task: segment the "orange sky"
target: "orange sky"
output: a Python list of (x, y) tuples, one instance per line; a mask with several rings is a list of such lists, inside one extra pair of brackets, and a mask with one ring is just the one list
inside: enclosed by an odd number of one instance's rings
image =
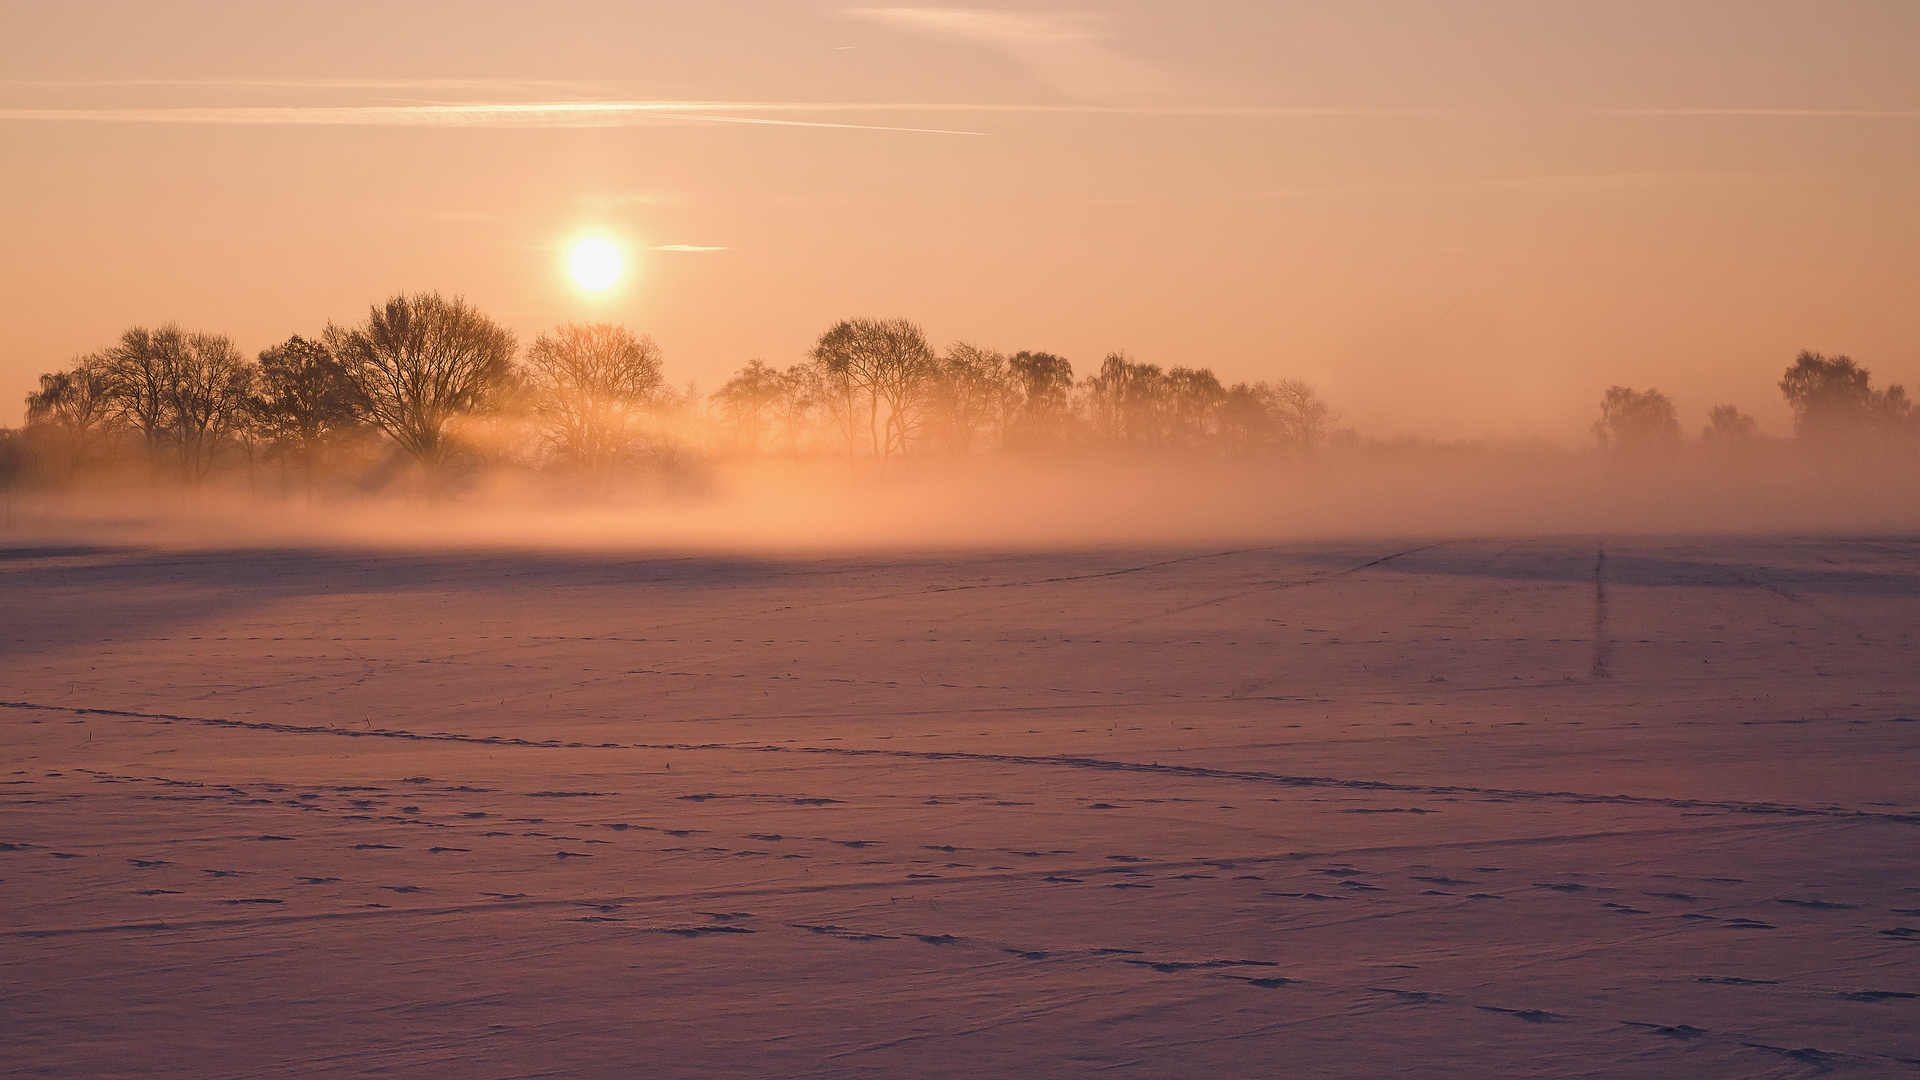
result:
[[(1885, 381), (1920, 382), (1920, 11), (1911, 0), (1840, 2), (1260, 0), (886, 8), (788, 0), (539, 3), (7, 2), (0, 21), (0, 423), (16, 423), (34, 377), (138, 324), (168, 321), (229, 333), (247, 351), (360, 314), (398, 289), (461, 292), (528, 338), (562, 319), (613, 319), (654, 335), (676, 380), (711, 388), (749, 357), (790, 364), (832, 320), (857, 315), (913, 317), (936, 339), (1061, 352), (1084, 374), (1114, 348), (1155, 363), (1211, 365), (1225, 380), (1303, 376), (1366, 434), (1584, 436), (1607, 384), (1654, 385), (1674, 395), (1690, 428), (1725, 400), (1786, 431), (1774, 381), (1798, 348), (1850, 352)], [(565, 246), (596, 233), (623, 245), (631, 272), (608, 294), (587, 295), (564, 275)]]

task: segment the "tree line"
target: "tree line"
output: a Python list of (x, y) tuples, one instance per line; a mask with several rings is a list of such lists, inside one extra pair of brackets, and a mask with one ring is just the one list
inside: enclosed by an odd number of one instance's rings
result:
[(316, 337), (293, 336), (248, 360), (227, 337), (167, 327), (130, 329), (110, 346), (45, 375), (27, 399), (26, 425), (7, 440), (17, 468), (51, 484), (72, 483), (85, 474), (133, 467), (198, 485), (221, 466), (278, 464), (279, 474), (310, 486), (316, 477), (390, 473), (396, 462), (416, 462), (424, 475), (442, 477), (509, 460), (565, 472), (601, 487), (623, 470), (674, 465), (700, 456), (835, 455), (884, 463), (925, 456), (1000, 453), (1059, 454), (1086, 447), (1214, 455), (1305, 454), (1327, 443), (1336, 416), (1308, 385), (1295, 380), (1224, 385), (1208, 368), (1160, 367), (1115, 352), (1082, 379), (1063, 356), (1026, 350), (1010, 355), (962, 341), (938, 352), (908, 320), (845, 319), (821, 334), (803, 362), (781, 369), (752, 359), (711, 395), (675, 390), (665, 379), (661, 352), (651, 339), (614, 324), (562, 325), (520, 348), (514, 335), (460, 298), (428, 293), (394, 296), (352, 326), (330, 324)]
[[(248, 359), (224, 336), (166, 327), (130, 329), (111, 345), (44, 376), (28, 398), (24, 429), (0, 433), (0, 472), (65, 486), (89, 474), (133, 470), (199, 485), (220, 468), (276, 466), (282, 484), (348, 479), (377, 488), (410, 462), (432, 483), (501, 463), (540, 467), (604, 490), (623, 472), (678, 468), (711, 457), (838, 456), (884, 464), (934, 456), (1021, 454), (1053, 457), (1089, 451), (1241, 458), (1302, 456), (1339, 442), (1361, 445), (1310, 385), (1295, 379), (1225, 385), (1208, 367), (1162, 367), (1115, 352), (1082, 377), (1064, 357), (1041, 351), (1001, 352), (962, 341), (937, 351), (909, 320), (845, 319), (822, 332), (801, 362), (782, 368), (752, 359), (709, 396), (671, 387), (656, 343), (621, 326), (566, 324), (541, 334), (523, 351), (514, 334), (459, 298), (427, 293), (394, 296), (352, 325), (330, 324), (316, 337), (293, 336)], [(1848, 357), (1802, 352), (1779, 381), (1803, 445), (1851, 447), (1873, 441), (1920, 445), (1920, 415), (1901, 386), (1873, 388), (1870, 372)], [(1606, 389), (1593, 430), (1602, 452), (1627, 457), (1657, 457), (1687, 443), (1674, 403), (1660, 390)], [(1712, 408), (1698, 444), (1723, 449), (1761, 443), (1756, 421), (1731, 405)]]
[[(1920, 414), (1900, 384), (1874, 389), (1870, 372), (1848, 356), (1801, 351), (1777, 384), (1792, 413), (1796, 440), (1820, 449), (1856, 450), (1869, 444), (1912, 444), (1920, 439)], [(1675, 404), (1657, 389), (1639, 390), (1615, 385), (1605, 391), (1592, 431), (1602, 451), (1633, 457), (1657, 456), (1678, 450), (1686, 441)], [(1756, 420), (1730, 404), (1711, 407), (1699, 439), (1704, 447), (1723, 450), (1749, 448), (1763, 441)]]

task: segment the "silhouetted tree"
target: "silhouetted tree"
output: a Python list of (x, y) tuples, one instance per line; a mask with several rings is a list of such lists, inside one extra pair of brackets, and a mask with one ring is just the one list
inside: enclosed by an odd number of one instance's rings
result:
[(1175, 366), (1167, 372), (1165, 382), (1165, 441), (1171, 445), (1189, 449), (1201, 447), (1215, 434), (1216, 412), (1227, 393), (1210, 369)]
[(199, 483), (212, 470), (219, 452), (250, 419), (255, 371), (226, 336), (193, 332), (182, 337), (182, 348), (173, 356), (168, 382), (167, 405), (170, 436), (179, 453), (181, 467), (188, 480)]
[(931, 406), (939, 441), (954, 453), (969, 455), (983, 443), (996, 443), (1002, 436), (1005, 422), (1015, 392), (1008, 360), (1002, 353), (957, 341), (937, 363), (931, 382)]
[(1237, 384), (1227, 390), (1218, 408), (1220, 434), (1231, 452), (1283, 451), (1306, 452), (1320, 448), (1328, 438), (1334, 415), (1309, 384), (1295, 378), (1272, 383)]
[(1638, 391), (1615, 385), (1606, 391), (1601, 404), (1601, 416), (1592, 429), (1603, 450), (1627, 454), (1648, 454), (1677, 447), (1681, 436), (1676, 410), (1671, 400), (1656, 389)]
[(100, 355), (99, 370), (114, 418), (141, 436), (150, 465), (157, 465), (172, 426), (172, 380), (187, 348), (186, 334), (172, 323), (154, 330), (138, 327), (127, 330), (118, 342)]
[(578, 325), (569, 323), (537, 338), (527, 352), (526, 362), (534, 409), (543, 436), (561, 459), (600, 479), (622, 459), (647, 446), (647, 420), (675, 396), (665, 387), (660, 351), (650, 338), (611, 324)]
[(827, 390), (820, 365), (816, 363), (794, 364), (780, 374), (780, 394), (773, 406), (774, 417), (779, 426), (786, 453), (797, 453), (811, 414), (826, 401)]
[[(860, 398), (865, 402), (867, 431), (876, 460), (904, 451), (920, 419), (918, 415), (936, 362), (920, 328), (903, 319), (882, 320), (857, 319), (840, 322), (820, 336), (812, 355), (824, 366), (837, 408)], [(855, 439), (850, 422), (847, 427), (848, 450), (852, 453)]]
[(1734, 405), (1717, 405), (1710, 410), (1707, 424), (1702, 432), (1703, 441), (1712, 447), (1729, 448), (1749, 444), (1758, 438), (1758, 425), (1754, 417), (1741, 413)]
[(1025, 447), (1048, 448), (1056, 446), (1066, 438), (1066, 425), (1071, 413), (1071, 398), (1074, 380), (1071, 364), (1064, 358), (1044, 352), (1021, 351), (1008, 360), (1008, 365), (1015, 385), (1018, 410), (1009, 421), (1008, 441), (1012, 444)]
[(1274, 419), (1278, 427), (1280, 440), (1290, 448), (1300, 451), (1314, 451), (1326, 442), (1337, 417), (1312, 386), (1299, 379), (1283, 379), (1269, 387)]
[(136, 327), (125, 332), (118, 343), (101, 354), (94, 366), (114, 419), (140, 434), (151, 463), (157, 465), (167, 448), (173, 448), (185, 477), (196, 482), (204, 478), (213, 466), (217, 454), (249, 417), (253, 369), (224, 335), (184, 331), (171, 323), (156, 330)]
[(329, 324), (323, 339), (354, 389), (357, 411), (428, 468), (438, 468), (447, 462), (455, 448), (454, 427), (464, 416), (498, 409), (513, 381), (514, 336), (457, 297), (448, 300), (435, 293), (396, 296), (372, 308), (365, 323), (349, 328)]
[(1217, 411), (1219, 431), (1226, 450), (1231, 454), (1244, 455), (1268, 449), (1274, 445), (1277, 426), (1273, 413), (1270, 388), (1264, 383), (1250, 384), (1242, 382), (1228, 387)]
[(54, 459), (65, 478), (70, 480), (80, 469), (107, 449), (116, 429), (115, 411), (99, 355), (80, 358), (69, 371), (41, 374), (38, 390), (27, 395), (26, 427), (19, 444), (32, 447), (38, 457)]
[(1134, 361), (1123, 352), (1115, 352), (1105, 358), (1098, 373), (1085, 383), (1085, 398), (1089, 419), (1095, 431), (1107, 441), (1118, 444), (1157, 444), (1160, 440), (1162, 411), (1164, 406), (1166, 377), (1158, 366)]
[(341, 366), (324, 343), (294, 336), (259, 353), (257, 387), (254, 407), (257, 429), (272, 442), (283, 463), (289, 455), (299, 458), (308, 484), (328, 444), (356, 425), (355, 390)]
[(1896, 384), (1878, 392), (1870, 386), (1870, 372), (1845, 355), (1826, 357), (1816, 352), (1802, 351), (1778, 385), (1793, 411), (1797, 437), (1809, 440), (1824, 440), (1875, 433), (1890, 433), (1909, 429), (1915, 417), (1904, 387)]
[(4, 500), (4, 508), (0, 512), (0, 522), (6, 527), (12, 527), (13, 490), (27, 474), (30, 458), (26, 431), (0, 427), (0, 500)]
[(752, 359), (714, 393), (713, 398), (720, 407), (735, 446), (749, 453), (757, 453), (760, 448), (762, 431), (768, 420), (778, 413), (781, 400), (789, 392), (785, 374), (758, 359)]

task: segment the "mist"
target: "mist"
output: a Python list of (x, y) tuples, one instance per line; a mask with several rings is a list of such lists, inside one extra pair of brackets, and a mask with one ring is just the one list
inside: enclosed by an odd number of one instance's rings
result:
[(392, 495), (271, 499), (228, 486), (13, 494), (7, 531), (10, 542), (144, 544), (185, 547), (522, 548), (632, 552), (832, 553), (857, 551), (1073, 548), (1263, 543), (1365, 536), (1426, 537), (1673, 534), (1882, 534), (1920, 529), (1920, 504), (1896, 495), (1912, 476), (1904, 461), (1810, 461), (1782, 451), (1729, 458), (1704, 456), (1656, 467), (1626, 465), (1575, 453), (1513, 451), (1302, 462), (1283, 468), (1249, 463), (938, 461), (885, 473), (837, 461), (754, 461), (715, 464), (673, 487), (656, 483), (593, 499), (526, 475), (496, 477), (456, 499)]

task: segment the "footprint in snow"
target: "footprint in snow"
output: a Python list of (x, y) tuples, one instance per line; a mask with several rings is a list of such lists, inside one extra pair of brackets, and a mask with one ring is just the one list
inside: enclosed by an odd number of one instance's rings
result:
[(1530, 1023), (1545, 1023), (1563, 1019), (1563, 1017), (1544, 1010), (1534, 1009), (1517, 1010), (1483, 1005), (1474, 1007), (1483, 1011), (1504, 1013)]
[(1623, 1025), (1646, 1029), (1649, 1033), (1686, 1040), (1709, 1034), (1706, 1030), (1685, 1024), (1671, 1025), (1661, 1025), (1641, 1022), (1621, 1021)]

